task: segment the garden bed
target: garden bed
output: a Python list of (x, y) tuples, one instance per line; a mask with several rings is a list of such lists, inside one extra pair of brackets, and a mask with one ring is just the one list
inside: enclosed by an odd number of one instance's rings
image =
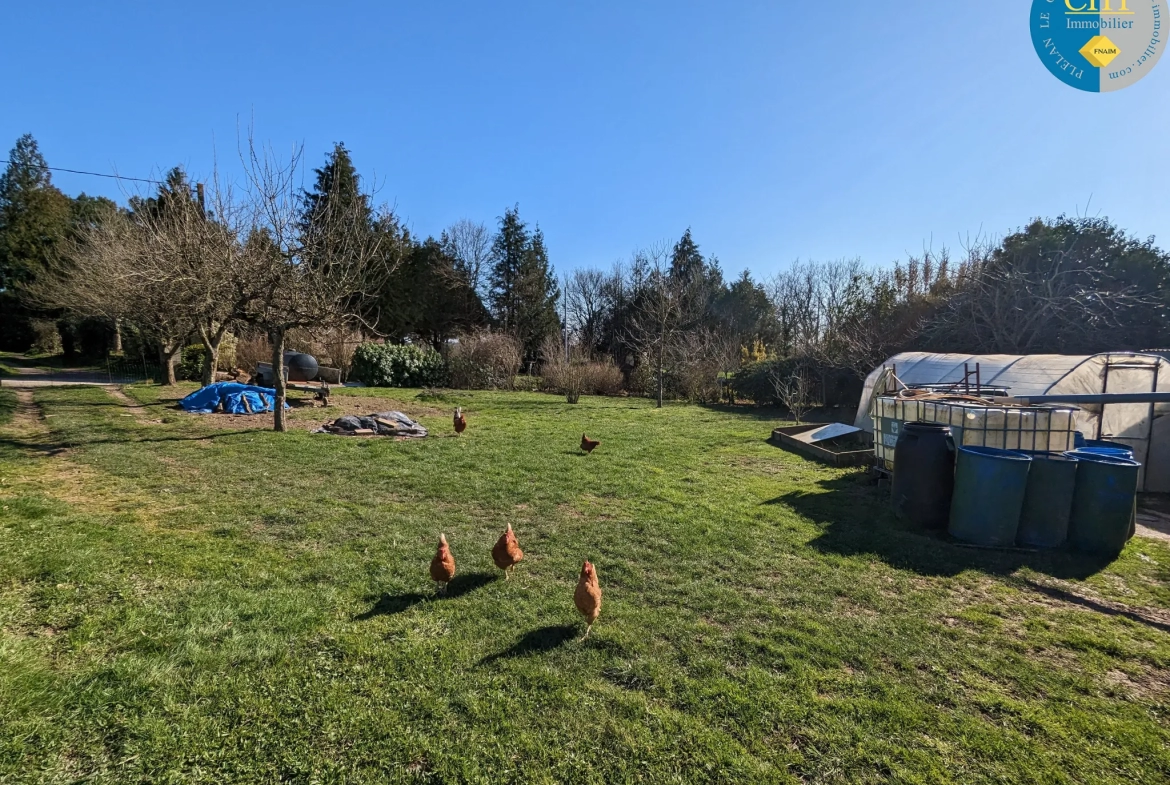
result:
[(859, 432), (851, 433), (815, 443), (806, 442), (794, 437), (826, 426), (820, 423), (807, 424), (774, 428), (770, 441), (830, 465), (840, 467), (865, 465), (872, 460), (873, 454), (863, 434)]

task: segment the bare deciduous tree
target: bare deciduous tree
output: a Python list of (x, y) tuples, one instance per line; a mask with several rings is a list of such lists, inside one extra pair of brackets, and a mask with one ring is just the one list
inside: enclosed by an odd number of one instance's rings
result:
[(84, 316), (101, 316), (114, 321), (131, 323), (157, 344), (164, 385), (175, 384), (174, 363), (194, 325), (191, 309), (183, 306), (182, 295), (191, 278), (183, 272), (197, 256), (190, 216), (184, 207), (175, 210), (116, 215), (103, 222), (85, 228), (67, 242), (54, 260), (52, 270), (40, 278), (31, 292), (38, 302), (49, 307), (59, 307)]
[(379, 230), (395, 223), (389, 210), (377, 216), (372, 227), (359, 200), (323, 200), (314, 211), (314, 220), (328, 222), (328, 232), (306, 232), (302, 230), (302, 195), (298, 185), (302, 150), (296, 149), (287, 162), (280, 161), (270, 150), (259, 150), (250, 138), (245, 159), (248, 183), (246, 198), (250, 208), (250, 224), (244, 245), (242, 271), (252, 283), (254, 295), (250, 299), (243, 318), (266, 331), (272, 346), (272, 362), (275, 391), (274, 429), (285, 431), (286, 378), (282, 371), (286, 334), (294, 328), (320, 328), (365, 322), (364, 316), (400, 257), (382, 244), (393, 232)]
[(462, 274), (473, 291), (482, 298), (486, 296), (486, 266), (489, 260), (492, 242), (492, 233), (484, 223), (461, 219), (449, 227), (444, 233), (444, 250), (454, 258), (457, 271)]
[(718, 401), (722, 395), (722, 378), (727, 371), (738, 364), (738, 343), (733, 336), (711, 329), (698, 327), (678, 332), (668, 349), (676, 374), (679, 391), (689, 400), (700, 403), (710, 403)]
[(631, 276), (638, 290), (634, 312), (630, 320), (630, 338), (639, 351), (654, 364), (656, 379), (656, 401), (659, 409), (663, 403), (665, 376), (672, 346), (681, 328), (684, 302), (684, 293), (678, 281), (670, 275), (670, 243), (659, 243), (636, 253), (631, 263)]
[(598, 269), (576, 269), (568, 279), (565, 289), (566, 306), (568, 327), (576, 337), (579, 344), (591, 355), (596, 351), (599, 343), (603, 319), (609, 311), (606, 294), (606, 276)]
[(776, 367), (770, 372), (769, 377), (775, 393), (776, 398), (790, 414), (797, 423), (801, 422), (803, 417), (814, 404), (812, 397), (812, 387), (805, 373), (798, 371), (785, 375)]
[(927, 336), (935, 340), (961, 344), (973, 351), (1021, 354), (1058, 350), (1078, 351), (1082, 346), (1101, 343), (1104, 336), (1113, 335), (1117, 346), (1124, 346), (1127, 327), (1134, 311), (1159, 306), (1159, 298), (1132, 285), (1119, 284), (1105, 267), (1073, 258), (1076, 248), (1056, 254), (1045, 269), (1030, 269), (1012, 259), (996, 258), (989, 247), (972, 248), (962, 270), (962, 284), (927, 328)]

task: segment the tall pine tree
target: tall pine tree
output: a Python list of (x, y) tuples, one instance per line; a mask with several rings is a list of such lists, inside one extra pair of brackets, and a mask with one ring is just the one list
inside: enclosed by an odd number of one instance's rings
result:
[(32, 281), (49, 263), (55, 247), (66, 235), (70, 220), (71, 200), (52, 185), (50, 172), (34, 138), (29, 133), (19, 138), (8, 156), (9, 164), (0, 179), (0, 290), (9, 290)]
[(517, 333), (524, 346), (526, 356), (530, 361), (539, 359), (541, 347), (546, 338), (557, 333), (560, 327), (557, 306), (560, 294), (558, 286), (549, 263), (548, 255), (542, 232), (537, 228), (533, 234), (528, 248), (522, 259), (517, 281), (518, 299), (518, 310), (516, 320)]
[[(338, 233), (352, 230), (355, 219), (372, 228), (373, 216), (369, 195), (361, 192), (360, 179), (345, 144), (338, 141), (327, 158), (324, 166), (314, 170), (316, 177), (313, 190), (304, 192), (300, 229), (306, 242), (322, 240), (326, 242), (340, 242), (337, 238)], [(338, 225), (344, 220), (345, 226)]]
[(689, 328), (712, 321), (714, 302), (724, 288), (722, 273), (717, 259), (705, 259), (696, 244), (689, 227), (672, 249), (669, 274), (672, 280), (678, 285), (681, 296), (681, 313), (683, 324)]
[(559, 291), (551, 269), (543, 236), (539, 229), (531, 234), (519, 216), (518, 206), (505, 211), (492, 246), (490, 280), (490, 302), (494, 317), (504, 330), (512, 334), (523, 344), (526, 362), (538, 360), (541, 345), (546, 337), (556, 332), (559, 326), (557, 307)]

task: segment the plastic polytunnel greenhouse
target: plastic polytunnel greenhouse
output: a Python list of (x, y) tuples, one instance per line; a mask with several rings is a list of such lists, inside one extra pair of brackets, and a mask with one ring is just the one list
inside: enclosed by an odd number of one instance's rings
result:
[[(890, 358), (867, 376), (855, 422), (856, 427), (872, 432), (871, 402), (875, 395), (875, 386), (887, 368), (901, 381), (910, 387), (962, 383), (967, 372), (979, 367), (979, 382), (984, 387), (1000, 388), (1013, 397), (1066, 394), (1170, 392), (1170, 361), (1156, 354), (1118, 352), (1089, 355), (974, 355), (907, 352)], [(1077, 404), (1076, 429), (1088, 439), (1103, 439), (1128, 445), (1144, 468), (1139, 488), (1146, 492), (1170, 492), (1170, 404), (1135, 403)]]

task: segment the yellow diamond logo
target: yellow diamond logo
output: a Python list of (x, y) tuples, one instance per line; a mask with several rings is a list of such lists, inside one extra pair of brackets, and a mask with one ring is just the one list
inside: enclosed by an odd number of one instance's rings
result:
[(1119, 48), (1107, 37), (1103, 35), (1098, 35), (1089, 40), (1079, 51), (1093, 66), (1100, 68), (1107, 66), (1120, 52)]

